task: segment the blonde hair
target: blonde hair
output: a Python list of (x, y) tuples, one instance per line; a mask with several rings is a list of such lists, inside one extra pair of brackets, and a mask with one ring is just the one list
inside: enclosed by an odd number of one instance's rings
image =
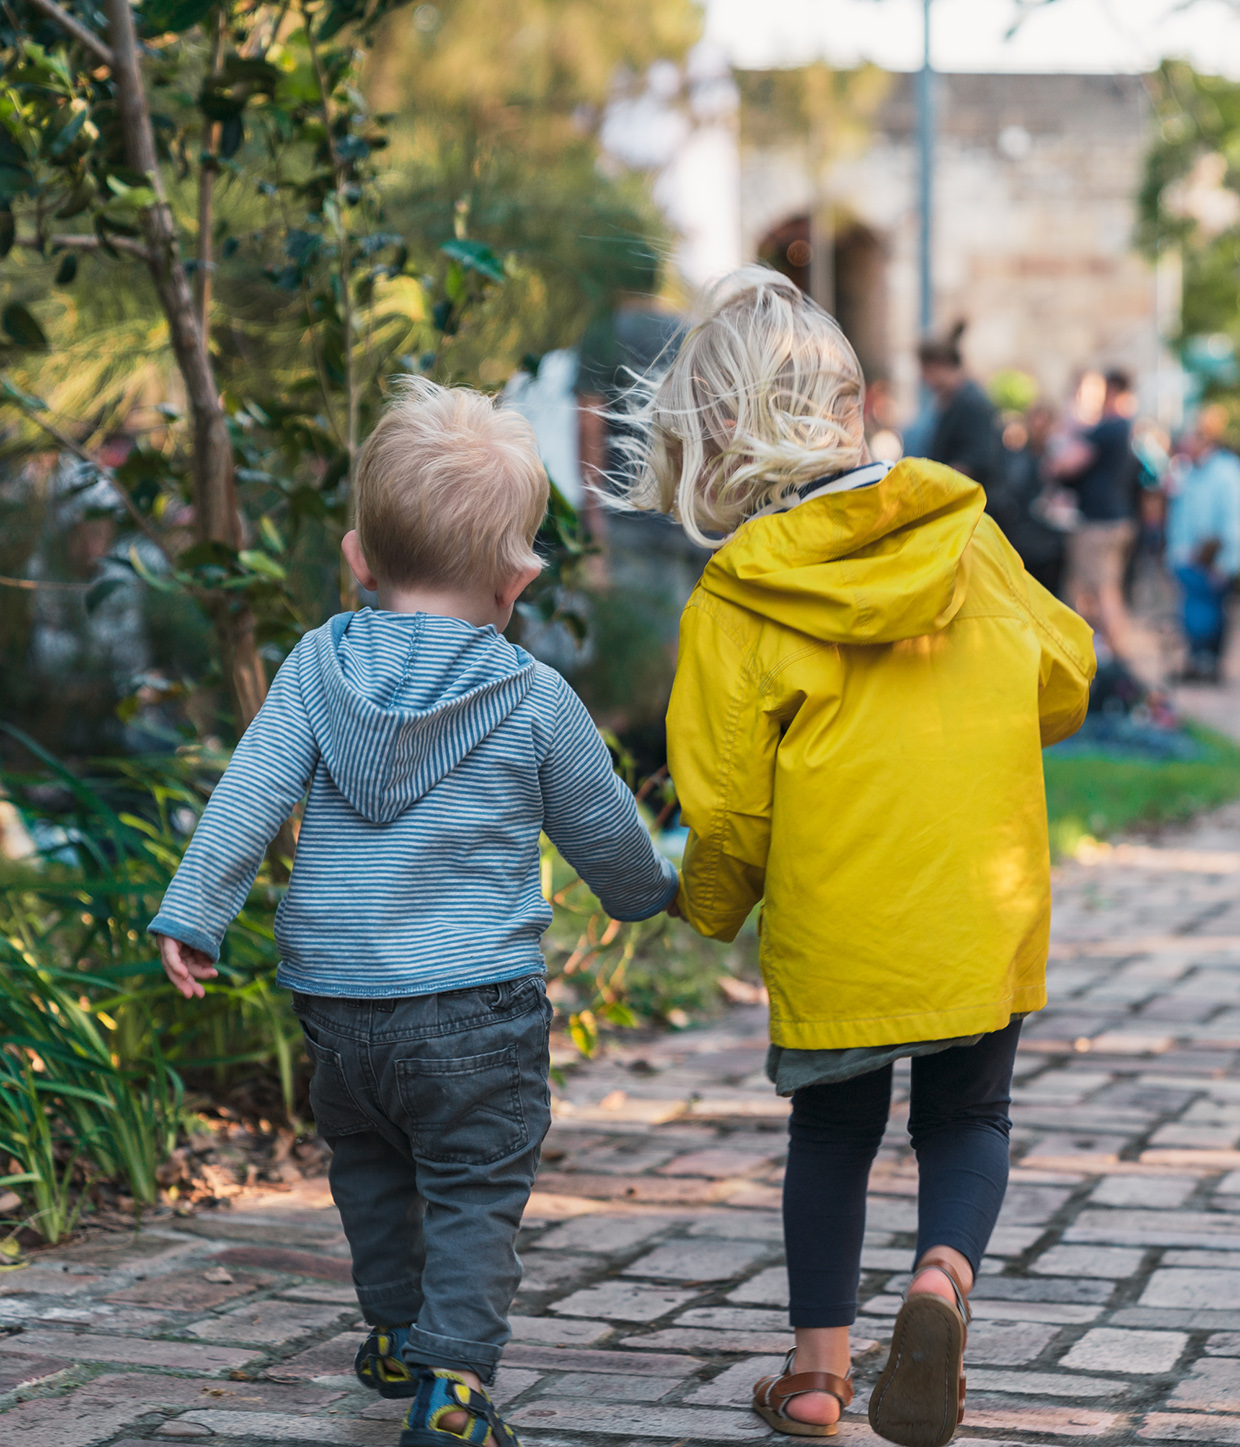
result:
[(857, 466), (863, 458), (864, 377), (856, 354), (836, 322), (785, 276), (766, 267), (749, 264), (703, 292), (692, 313), (683, 346), (663, 375), (634, 383), (628, 412), (630, 477), (622, 486), (621, 506), (672, 513), (693, 541), (710, 549), (722, 546), (746, 518), (810, 480)]
[(531, 427), (517, 411), (497, 407), (488, 396), (467, 388), (445, 388), (423, 378), (407, 377), (396, 382), (396, 395), (367, 440), (358, 459), (355, 487), (356, 524), (361, 548), (372, 571), (383, 583), (498, 586), (529, 567), (542, 566), (531, 546), (547, 507), (549, 484)]

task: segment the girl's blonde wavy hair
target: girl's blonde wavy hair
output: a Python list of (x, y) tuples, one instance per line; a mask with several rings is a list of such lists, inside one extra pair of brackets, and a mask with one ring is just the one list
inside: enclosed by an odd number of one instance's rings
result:
[(731, 273), (702, 294), (693, 310), (682, 346), (664, 373), (634, 382), (624, 418), (629, 467), (620, 489), (620, 506), (672, 514), (695, 543), (718, 549), (747, 518), (807, 482), (857, 466), (864, 456), (864, 377), (853, 349), (835, 320), (779, 272), (751, 264)]

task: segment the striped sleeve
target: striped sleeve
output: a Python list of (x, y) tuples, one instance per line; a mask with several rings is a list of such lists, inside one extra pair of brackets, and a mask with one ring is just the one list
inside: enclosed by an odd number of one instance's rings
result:
[(563, 856), (598, 897), (606, 913), (619, 920), (638, 920), (657, 914), (676, 896), (678, 881), (674, 866), (658, 854), (640, 817), (633, 795), (614, 771), (610, 754), (584, 705), (568, 685), (560, 680), (555, 732), (540, 767), (545, 831)]
[(216, 958), (226, 929), (244, 905), (268, 845), (306, 791), (318, 759), (318, 750), (298, 685), (296, 649), (276, 675), (264, 704), (245, 732), (206, 807), (149, 931), (173, 937)]

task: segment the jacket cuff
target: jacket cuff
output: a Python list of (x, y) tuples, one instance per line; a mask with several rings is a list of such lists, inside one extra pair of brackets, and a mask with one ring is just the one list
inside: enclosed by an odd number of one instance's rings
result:
[(147, 933), (165, 935), (202, 952), (208, 956), (213, 963), (218, 961), (220, 952), (218, 942), (200, 930), (187, 926), (161, 911), (154, 918), (147, 927)]
[(624, 922), (633, 922), (650, 918), (664, 911), (677, 896), (680, 886), (679, 875), (674, 866), (668, 861), (663, 861), (665, 870), (670, 872), (671, 877), (667, 881), (665, 891), (657, 897), (658, 902), (648, 905), (644, 904), (634, 907), (632, 903), (626, 908), (614, 906), (607, 899), (600, 899), (603, 908), (611, 918)]

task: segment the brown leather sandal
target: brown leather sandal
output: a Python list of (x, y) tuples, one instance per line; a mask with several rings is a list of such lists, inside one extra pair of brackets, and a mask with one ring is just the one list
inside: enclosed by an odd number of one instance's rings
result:
[(795, 1346), (787, 1354), (782, 1375), (761, 1378), (753, 1388), (753, 1410), (776, 1430), (784, 1434), (823, 1437), (836, 1435), (839, 1423), (821, 1424), (800, 1421), (789, 1416), (783, 1411), (788, 1401), (797, 1396), (812, 1392), (823, 1392), (836, 1397), (840, 1404), (841, 1414), (853, 1399), (851, 1368), (846, 1378), (828, 1372), (805, 1372), (793, 1374), (792, 1368), (796, 1352)]
[(950, 1263), (927, 1256), (914, 1273), (914, 1280), (929, 1269), (942, 1273), (952, 1286), (956, 1304), (930, 1293), (907, 1294), (895, 1321), (888, 1362), (873, 1390), (869, 1405), (869, 1421), (876, 1434), (903, 1447), (946, 1447), (963, 1419), (966, 1388), (963, 1361), (970, 1311), (962, 1283)]

